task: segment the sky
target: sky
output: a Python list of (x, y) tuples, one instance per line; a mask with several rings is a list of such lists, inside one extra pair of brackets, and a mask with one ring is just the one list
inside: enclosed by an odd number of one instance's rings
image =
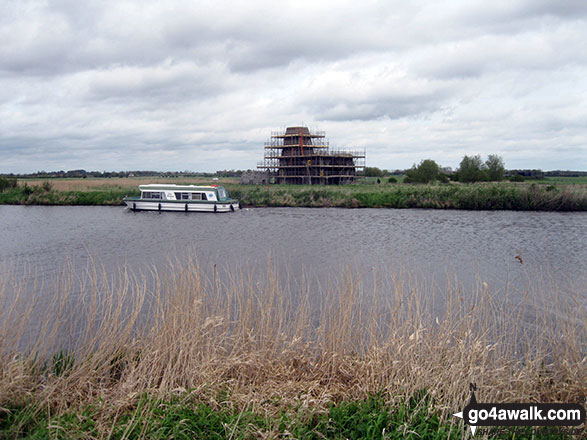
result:
[(501, 155), (507, 169), (587, 170), (587, 0), (409, 0), (361, 1), (177, 0), (56, 1), (0, 0), (0, 174), (79, 169), (103, 171), (140, 170), (175, 171), (214, 171), (224, 169), (254, 169), (263, 158), (264, 144), (274, 131), (301, 125), (325, 132), (331, 147), (366, 151), (366, 165), (392, 170), (408, 168), (426, 158), (456, 169), (463, 155)]

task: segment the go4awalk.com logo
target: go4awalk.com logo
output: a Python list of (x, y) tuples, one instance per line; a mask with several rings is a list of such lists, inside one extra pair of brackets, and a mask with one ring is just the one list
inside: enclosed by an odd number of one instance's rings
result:
[(579, 403), (478, 403), (475, 396), (476, 384), (470, 384), (471, 397), (469, 402), (462, 412), (455, 413), (454, 416), (461, 418), (470, 428), (474, 436), (478, 426), (494, 426), (509, 427), (522, 426), (578, 427), (585, 423), (585, 408)]

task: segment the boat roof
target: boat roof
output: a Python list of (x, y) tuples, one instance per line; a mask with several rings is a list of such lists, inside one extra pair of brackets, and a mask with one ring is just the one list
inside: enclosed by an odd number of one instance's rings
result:
[(189, 185), (165, 184), (146, 184), (144, 185), (140, 185), (139, 188), (142, 191), (158, 190), (162, 191), (169, 190), (197, 191), (208, 191), (215, 190), (223, 187), (216, 185), (203, 186)]

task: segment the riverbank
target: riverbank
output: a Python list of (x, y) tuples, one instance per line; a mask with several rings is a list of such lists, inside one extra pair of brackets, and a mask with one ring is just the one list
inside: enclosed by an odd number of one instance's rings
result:
[[(256, 207), (331, 207), (354, 208), (415, 208), (438, 209), (490, 210), (573, 211), (587, 211), (587, 184), (494, 183), (426, 185), (404, 184), (362, 184), (338, 186), (280, 185), (242, 185), (228, 180), (220, 183), (225, 186), (233, 198), (238, 199), (243, 206)], [(123, 205), (122, 197), (139, 195), (138, 184), (155, 181), (151, 179), (136, 180), (132, 179), (72, 179), (64, 180), (54, 179), (50, 181), (19, 182), (17, 188), (9, 189), (0, 194), (0, 204), (47, 205)], [(163, 183), (195, 183), (166, 179), (157, 179)]]
[[(458, 438), (463, 429), (454, 424), (441, 424), (437, 415), (430, 414), (422, 392), (409, 401), (393, 408), (380, 396), (373, 396), (357, 401), (345, 401), (330, 405), (323, 411), (300, 407), (273, 416), (254, 410), (236, 410), (230, 401), (230, 396), (219, 396), (216, 404), (203, 403), (194, 392), (187, 392), (170, 398), (163, 399), (153, 395), (144, 394), (129, 402), (124, 411), (114, 415), (106, 408), (104, 402), (98, 402), (75, 411), (66, 412), (57, 416), (42, 408), (29, 407), (13, 409), (5, 419), (0, 418), (0, 437), (9, 438), (103, 438), (105, 427), (110, 427), (108, 438), (118, 439), (125, 438), (173, 439), (280, 438), (310, 439), (317, 438), (390, 439), (437, 439)], [(522, 430), (531, 433), (530, 429)]]
[(327, 186), (288, 186), (282, 185), (266, 187), (258, 186), (227, 186), (232, 196), (242, 201), (246, 206), (303, 207), (385, 208), (463, 209), (468, 210), (521, 210), (544, 211), (587, 211), (587, 187), (558, 187), (554, 185), (547, 186), (528, 184), (498, 183), (494, 184), (462, 184), (428, 185), (399, 184), (393, 185), (355, 185), (335, 187)]
[[(462, 432), (462, 422), (452, 416), (469, 402), (469, 382), (478, 383), (477, 399), (482, 402), (585, 402), (587, 375), (584, 356), (586, 315), (579, 296), (535, 285), (536, 291), (512, 305), (504, 291), (492, 291), (481, 281), (473, 291), (463, 292), (457, 281), (446, 289), (441, 310), (432, 306), (427, 289), (421, 289), (410, 273), (388, 273), (367, 293), (360, 278), (348, 272), (326, 291), (319, 294), (303, 284), (290, 291), (269, 264), (265, 273), (253, 275), (236, 271), (223, 280), (202, 270), (195, 261), (174, 262), (149, 273), (150, 282), (122, 268), (115, 277), (91, 263), (84, 274), (63, 270), (52, 283), (43, 283), (30, 295), (25, 291), (35, 273), (0, 278), (0, 432), (4, 437), (105, 438), (211, 438), (442, 438)], [(523, 429), (516, 437), (527, 438), (532, 428)], [(513, 431), (508, 429), (502, 438), (511, 438)], [(325, 299), (316, 305), (316, 297)]]

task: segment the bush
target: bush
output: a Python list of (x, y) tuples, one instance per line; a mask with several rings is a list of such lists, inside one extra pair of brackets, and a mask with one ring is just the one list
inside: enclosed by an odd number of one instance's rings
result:
[(33, 188), (31, 188), (25, 181), (24, 187), (23, 185), (22, 191), (23, 195), (28, 197), (30, 195), (34, 192)]
[(398, 182), (397, 178), (396, 178), (392, 176), (393, 177), (389, 177), (388, 179), (388, 183), (396, 183)]
[(4, 177), (0, 177), (0, 192), (2, 192), (7, 189), (16, 188), (17, 184), (17, 180), (15, 179), (11, 179)]

